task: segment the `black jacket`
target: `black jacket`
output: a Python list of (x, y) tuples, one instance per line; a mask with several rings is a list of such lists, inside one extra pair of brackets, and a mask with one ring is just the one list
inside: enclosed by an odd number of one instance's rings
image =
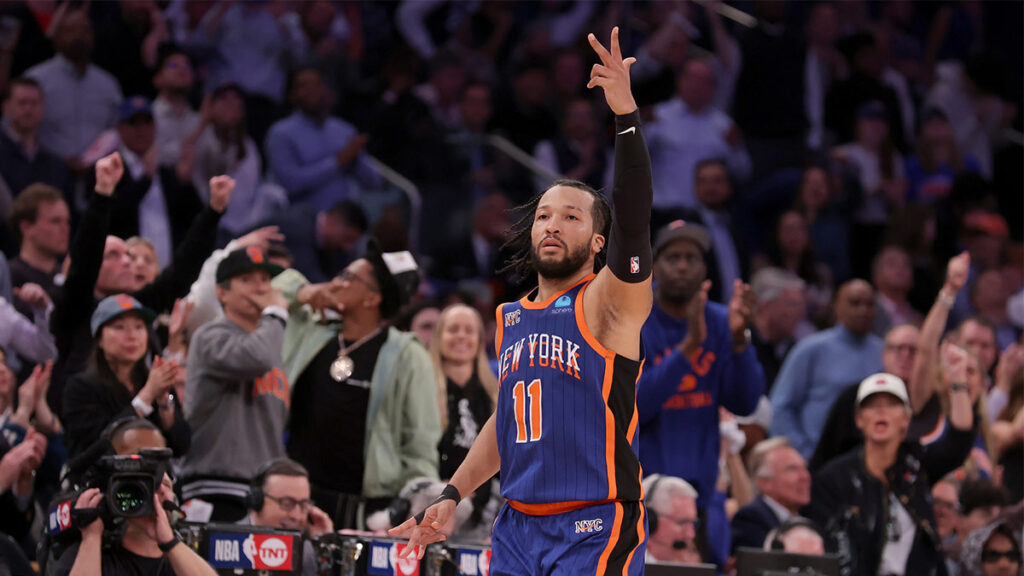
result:
[(914, 576), (946, 576), (946, 572), (930, 496), (932, 479), (937, 480), (963, 463), (972, 448), (974, 436), (972, 430), (960, 431), (950, 425), (946, 435), (924, 448), (918, 442), (905, 442), (900, 446), (896, 462), (886, 472), (889, 488), (867, 471), (864, 461), (864, 448), (859, 448), (829, 462), (813, 477), (811, 502), (804, 514), (819, 524), (828, 536), (827, 549), (840, 555), (842, 562), (841, 574), (852, 576), (874, 576), (878, 571), (886, 539), (890, 492), (898, 499), (914, 521), (917, 531), (906, 566), (913, 566)]
[(765, 540), (770, 532), (781, 524), (780, 519), (764, 500), (764, 496), (758, 496), (755, 500), (739, 509), (731, 520), (733, 552), (739, 547), (762, 548)]

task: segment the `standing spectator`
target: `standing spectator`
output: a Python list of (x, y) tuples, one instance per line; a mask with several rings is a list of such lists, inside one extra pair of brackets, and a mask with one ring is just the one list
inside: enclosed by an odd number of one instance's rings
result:
[(98, 136), (106, 130), (114, 127), (118, 119), (118, 109), (122, 100), (122, 93), (116, 81), (110, 74), (91, 63), (94, 41), (93, 28), (84, 9), (69, 9), (56, 24), (52, 41), (58, 55), (26, 71), (26, 75), (35, 79), (41, 85), (47, 109), (39, 133), (40, 143), (62, 158), (77, 173), (85, 170), (81, 157)]
[[(884, 574), (932, 576), (946, 574), (930, 498), (932, 478), (940, 478), (958, 466), (968, 454), (973, 438), (968, 395), (963, 392), (955, 394), (956, 408), (950, 418), (952, 431), (939, 442), (924, 446), (905, 439), (911, 413), (905, 385), (894, 376), (880, 372), (863, 380), (857, 392), (856, 424), (865, 436), (864, 446), (832, 461), (814, 476), (808, 515), (830, 535), (831, 549), (839, 552), (844, 572), (857, 576)], [(962, 357), (957, 370), (963, 378), (965, 365)]]
[(205, 85), (215, 88), (227, 83), (240, 85), (247, 96), (246, 107), (248, 111), (249, 132), (257, 142), (262, 142), (270, 126), (283, 115), (282, 105), (286, 84), (286, 72), (292, 56), (283, 25), (278, 21), (277, 6), (267, 3), (242, 2), (237, 4), (217, 3), (205, 15), (191, 37), (189, 48), (201, 60), (209, 62), (209, 74)]
[[(71, 193), (71, 175), (62, 159), (40, 143), (39, 128), (46, 114), (42, 87), (34, 78), (20, 77), (11, 81), (6, 97), (3, 102), (3, 128), (0, 132), (0, 175), (11, 197), (16, 198), (30, 185), (36, 183), (47, 184), (56, 188), (68, 198)], [(5, 205), (6, 212), (10, 210), (10, 205)]]
[(837, 326), (806, 338), (796, 345), (784, 362), (772, 390), (771, 397), (773, 412), (772, 435), (788, 437), (797, 451), (806, 458), (810, 458), (825, 423), (828, 412), (835, 400), (852, 379), (880, 370), (883, 342), (871, 332), (874, 320), (874, 296), (872, 287), (864, 280), (852, 280), (841, 286), (836, 297), (835, 309)]
[(907, 201), (912, 202), (933, 203), (948, 197), (952, 189), (955, 178), (962, 173), (979, 171), (978, 161), (972, 156), (963, 156), (959, 151), (950, 121), (941, 110), (934, 108), (925, 113), (916, 145), (916, 154), (910, 155), (906, 160), (906, 172), (908, 180)]
[(0, 348), (15, 352), (26, 359), (39, 363), (56, 358), (57, 352), (53, 337), (49, 331), (49, 319), (52, 308), (51, 300), (41, 286), (35, 284), (27, 283), (16, 289), (17, 299), (29, 312), (26, 319), (7, 299), (0, 297)]
[(756, 548), (762, 548), (769, 533), (785, 521), (799, 516), (800, 509), (809, 504), (811, 499), (811, 477), (804, 459), (783, 436), (761, 441), (751, 452), (749, 467), (759, 494), (755, 500), (738, 511), (731, 520), (733, 551), (742, 546)]
[(550, 107), (549, 97), (551, 89), (546, 62), (535, 58), (523, 61), (514, 72), (512, 80), (511, 93), (505, 93), (503, 101), (499, 101), (493, 120), (493, 128), (504, 135), (516, 146), (527, 151), (533, 151), (538, 143), (544, 140), (550, 140), (556, 135), (559, 124)]
[[(440, 457), (439, 468), (440, 479), (449, 480), (463, 461), (482, 427), (494, 412), (498, 391), (498, 383), (487, 359), (483, 320), (476, 310), (466, 305), (456, 304), (446, 308), (441, 314), (429, 350), (433, 365), (441, 427), (443, 431), (438, 447)], [(494, 491), (494, 482), (487, 482), (477, 490), (472, 498), (474, 509), (470, 524), (489, 526), (494, 518), (483, 519), (482, 514)]]
[(866, 275), (869, 271), (871, 258), (880, 249), (891, 207), (901, 207), (905, 201), (906, 182), (902, 157), (895, 148), (890, 136), (891, 123), (887, 119), (885, 106), (879, 101), (870, 101), (857, 109), (856, 130), (856, 140), (833, 149), (832, 157), (838, 164), (840, 173), (859, 183), (860, 199), (855, 205), (850, 237), (853, 274)]
[[(16, 288), (26, 283), (33, 283), (43, 287), (52, 301), (56, 302), (60, 289), (56, 281), (61, 269), (60, 259), (67, 253), (70, 233), (70, 213), (60, 190), (44, 184), (31, 185), (16, 199), (11, 211), (10, 226), (20, 244), (19, 255), (10, 261), (11, 284)], [(28, 312), (23, 303), (16, 300), (15, 304), (23, 313)]]
[(834, 282), (843, 282), (850, 278), (848, 215), (845, 210), (843, 201), (838, 194), (832, 178), (826, 170), (816, 165), (804, 170), (794, 208), (803, 216), (809, 226), (811, 243), (819, 260), (828, 266)]
[(1007, 303), (1011, 294), (1004, 274), (999, 270), (988, 270), (978, 275), (974, 280), (969, 289), (970, 301), (979, 319), (991, 325), (995, 332), (997, 350), (1004, 350), (1009, 346), (1019, 340), (1020, 330), (1010, 322), (1007, 312)]
[(687, 481), (676, 477), (653, 474), (643, 480), (650, 533), (646, 553), (648, 562), (670, 562), (689, 563), (700, 562), (701, 558), (696, 546), (698, 520), (697, 503), (698, 493)]
[(907, 298), (913, 283), (913, 270), (909, 253), (901, 247), (894, 245), (885, 246), (875, 257), (872, 267), (872, 282), (877, 292), (876, 301), (876, 311), (875, 334), (883, 335), (893, 326), (904, 324), (919, 326), (923, 320), (922, 315), (912, 307)]
[(255, 246), (231, 252), (217, 267), (217, 296), (224, 309), (224, 318), (204, 325), (193, 335), (187, 367), (185, 412), (195, 440), (182, 466), (182, 495), (185, 500), (198, 498), (213, 505), (211, 521), (237, 521), (246, 514), (245, 500), (250, 480), (259, 468), (270, 460), (284, 456), (284, 430), (290, 396), (289, 380), (282, 369), (281, 352), (288, 313), (286, 300), (270, 284), (272, 277), (281, 272), (280, 268), (267, 262), (263, 251)]
[(473, 215), (473, 227), (469, 234), (462, 235), (453, 242), (439, 251), (435, 258), (434, 275), (440, 279), (454, 283), (466, 280), (491, 280), (498, 276), (504, 262), (501, 250), (509, 224), (509, 201), (503, 194), (493, 193), (478, 199)]
[(832, 83), (839, 80), (845, 71), (845, 65), (835, 46), (839, 30), (838, 11), (834, 5), (827, 3), (817, 3), (811, 9), (805, 32), (807, 39), (807, 48), (804, 72), (804, 100), (809, 128), (807, 136), (807, 148), (814, 151), (822, 151), (829, 146), (825, 131), (825, 100)]
[(224, 174), (232, 177), (236, 182), (236, 189), (220, 224), (222, 231), (231, 237), (238, 236), (286, 207), (288, 202), (283, 187), (263, 181), (263, 163), (257, 145), (247, 132), (246, 123), (245, 97), (239, 86), (234, 84), (225, 84), (215, 89), (209, 96), (207, 107), (208, 125), (195, 143), (195, 159), (193, 171), (193, 184), (202, 199), (209, 198), (209, 180), (216, 175)]
[[(274, 283), (281, 287), (289, 304), (290, 317), (284, 343), (284, 359), (289, 381), (293, 383), (288, 454), (309, 469), (313, 500), (332, 517), (339, 528), (362, 527), (365, 515), (386, 508), (407, 482), (421, 476), (438, 478), (438, 443), (442, 435), (430, 356), (412, 335), (387, 326), (417, 287), (420, 278), (415, 261), (408, 252), (382, 254), (372, 242), (365, 257), (354, 261), (329, 283), (311, 284), (296, 270), (285, 271)], [(328, 310), (343, 314), (344, 323), (324, 322)]]
[(118, 200), (113, 209), (111, 233), (122, 238), (140, 235), (153, 242), (159, 262), (170, 263), (175, 248), (179, 246), (192, 223), (202, 209), (202, 204), (191, 184), (192, 170), (191, 158), (182, 157), (175, 167), (160, 166), (157, 161), (159, 152), (155, 144), (156, 131), (151, 103), (142, 96), (131, 96), (122, 103), (117, 130), (120, 151), (127, 173), (114, 189)]
[(767, 386), (766, 393), (769, 393), (783, 362), (796, 343), (801, 331), (809, 331), (806, 321), (807, 308), (806, 303), (805, 283), (796, 275), (778, 268), (763, 268), (754, 275), (751, 286), (757, 299), (752, 342), (765, 375), (765, 379)]
[(189, 450), (191, 434), (179, 401), (173, 394), (173, 387), (184, 375), (177, 362), (156, 356), (151, 367), (147, 367), (148, 327), (155, 318), (155, 314), (126, 293), (105, 298), (97, 307), (90, 322), (94, 345), (84, 372), (71, 377), (63, 390), (64, 405), (75, 408), (66, 412), (63, 419), (69, 458), (73, 458), (85, 452), (101, 436), (101, 432), (114, 420), (135, 415), (149, 420), (159, 428), (176, 456), (182, 456)]
[(125, 242), (116, 236), (108, 236), (114, 204), (111, 196), (123, 174), (124, 166), (119, 155), (115, 153), (97, 162), (95, 191), (81, 220), (78, 233), (69, 251), (71, 263), (51, 320), (51, 326), (58, 348), (58, 361), (55, 366), (49, 401), (60, 413), (63, 387), (67, 377), (81, 371), (93, 342), (89, 330), (89, 321), (98, 301), (104, 297), (127, 292), (150, 309), (160, 312), (171, 310), (176, 299), (185, 294), (200, 271), (205, 257), (213, 250), (218, 221), (231, 196), (233, 181), (227, 177), (215, 177), (211, 183), (212, 192), (209, 207), (203, 210), (195, 220), (173, 259), (153, 283), (136, 290), (130, 259)]
[(870, 102), (878, 102), (880, 118), (889, 126), (895, 146), (902, 149), (906, 144), (899, 100), (895, 91), (882, 81), (883, 59), (874, 36), (868, 32), (857, 32), (839, 41), (838, 47), (844, 56), (850, 75), (842, 80), (833, 83), (826, 97), (825, 112), (825, 122), (828, 129), (834, 133), (838, 142), (847, 142), (854, 139), (857, 119), (862, 108)]
[(772, 240), (767, 249), (767, 260), (769, 264), (795, 274), (805, 282), (807, 289), (807, 313), (812, 322), (818, 326), (827, 325), (830, 318), (829, 307), (833, 299), (833, 279), (829, 268), (817, 258), (816, 245), (812, 243), (808, 223), (800, 212), (792, 210), (783, 213), (778, 219)]
[(654, 179), (656, 217), (653, 222), (657, 227), (673, 219), (672, 211), (681, 207), (695, 207), (698, 202), (694, 191), (695, 169), (701, 160), (715, 157), (724, 159), (732, 176), (743, 181), (751, 175), (751, 165), (739, 129), (727, 115), (713, 106), (715, 79), (713, 68), (705, 60), (693, 59), (686, 63), (676, 85), (676, 96), (667, 102), (657, 105), (654, 109), (654, 119), (647, 127), (647, 137), (651, 151)]
[[(193, 70), (191, 62), (186, 53), (178, 48), (172, 46), (162, 50), (153, 80), (157, 93), (152, 105), (156, 133), (157, 161), (160, 166), (176, 166), (182, 153), (193, 154), (192, 148), (201, 122), (201, 117), (191, 106), (188, 99), (193, 86)], [(216, 174), (229, 174), (225, 169)]]
[(699, 161), (694, 169), (694, 190), (697, 202), (692, 211), (688, 210), (683, 213), (685, 219), (698, 223), (707, 228), (712, 240), (711, 256), (708, 261), (708, 277), (713, 283), (708, 297), (713, 301), (723, 303), (731, 300), (733, 282), (749, 277), (749, 263), (745, 240), (734, 223), (731, 211), (733, 192), (729, 170), (725, 161), (717, 157)]
[(154, 71), (158, 69), (158, 48), (169, 36), (167, 22), (157, 0), (122, 0), (104, 5), (107, 10), (106, 19), (97, 19), (96, 64), (115, 76), (124, 94), (141, 94), (153, 98), (153, 85), (151, 81)]
[[(750, 288), (737, 279), (729, 306), (706, 301), (710, 283), (706, 278), (705, 255), (711, 247), (710, 236), (702, 226), (680, 222), (670, 224), (658, 233), (654, 248), (655, 305), (641, 332), (645, 355), (652, 364), (643, 371), (637, 386), (637, 398), (642, 464), (646, 472), (677, 476), (690, 482), (701, 495), (697, 505), (708, 518), (708, 530), (715, 560), (724, 564), (729, 552), (727, 523), (723, 506), (724, 502), (715, 489), (719, 470), (719, 406), (741, 416), (752, 414), (765, 387), (763, 373), (752, 348), (749, 328), (754, 302)], [(682, 444), (676, 441), (679, 436), (701, 440)]]
[[(362, 154), (368, 137), (357, 133), (355, 127), (340, 119), (329, 115), (332, 98), (316, 69), (307, 67), (295, 71), (290, 76), (289, 97), (296, 109), (292, 115), (274, 124), (267, 135), (266, 148), (270, 170), (279, 184), (287, 190), (290, 202), (294, 205), (308, 205), (317, 210), (327, 209), (339, 200), (356, 197), (354, 178), (364, 186), (375, 186), (380, 180)], [(248, 108), (250, 116), (258, 111)]]
[(533, 152), (538, 162), (553, 173), (561, 175), (569, 179), (579, 180), (599, 189), (605, 181), (608, 164), (608, 152), (600, 136), (594, 104), (586, 98), (574, 98), (566, 106), (560, 132), (554, 139), (541, 141)]

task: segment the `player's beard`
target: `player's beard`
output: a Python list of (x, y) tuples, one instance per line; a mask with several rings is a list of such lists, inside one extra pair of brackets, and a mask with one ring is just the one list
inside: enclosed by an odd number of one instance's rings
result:
[(566, 256), (556, 260), (543, 260), (539, 254), (540, 244), (551, 237), (543, 239), (531, 248), (531, 261), (534, 268), (540, 276), (547, 279), (558, 280), (568, 278), (576, 274), (589, 258), (589, 242), (583, 243), (574, 249), (570, 249), (561, 239), (556, 239), (566, 251)]

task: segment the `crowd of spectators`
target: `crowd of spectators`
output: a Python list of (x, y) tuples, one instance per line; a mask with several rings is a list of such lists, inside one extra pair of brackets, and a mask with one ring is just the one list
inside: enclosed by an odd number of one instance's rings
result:
[[(0, 564), (19, 548), (32, 558), (66, 463), (104, 443), (116, 454), (168, 447), (175, 465), (158, 499), (178, 499), (190, 519), (307, 529), (314, 536), (342, 528), (386, 530), (408, 516), (411, 498), (453, 474), (495, 406), (494, 305), (524, 294), (533, 281), (511, 271), (503, 242), (521, 204), (561, 175), (604, 190), (612, 180), (612, 117), (585, 87), (592, 56), (584, 38), (620, 26), (624, 54), (637, 56), (632, 81), (652, 159), (655, 305), (643, 332), (646, 365), (637, 386), (639, 443), (650, 517), (649, 561), (711, 562), (728, 573), (741, 546), (839, 555), (848, 575), (1018, 574), (1024, 518), (1024, 236), (1020, 2), (588, 2), (281, 0), (65, 2), (0, 2), (0, 537)], [(166, 553), (174, 570), (194, 570), (196, 558), (170, 547), (166, 514), (127, 526), (116, 563), (148, 571)], [(502, 499), (497, 477), (465, 502), (456, 539), (483, 543)], [(55, 565), (58, 573), (90, 573), (103, 526), (82, 526), (82, 541)], [(101, 495), (86, 490), (76, 502), (92, 508)]]

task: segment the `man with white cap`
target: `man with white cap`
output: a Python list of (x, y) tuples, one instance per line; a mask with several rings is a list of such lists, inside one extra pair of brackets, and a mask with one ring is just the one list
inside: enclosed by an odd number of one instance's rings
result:
[[(970, 399), (966, 391), (953, 394), (948, 434), (936, 442), (925, 446), (905, 440), (911, 416), (911, 408), (905, 385), (900, 378), (886, 373), (877, 373), (864, 379), (858, 387), (855, 420), (864, 437), (863, 446), (829, 462), (813, 479), (811, 503), (806, 511), (829, 535), (831, 548), (840, 554), (846, 573), (854, 575), (898, 575), (945, 576), (946, 572), (930, 499), (931, 479), (937, 480), (961, 464), (970, 452), (973, 440), (971, 429)], [(956, 357), (948, 370), (965, 372), (966, 357)]]

